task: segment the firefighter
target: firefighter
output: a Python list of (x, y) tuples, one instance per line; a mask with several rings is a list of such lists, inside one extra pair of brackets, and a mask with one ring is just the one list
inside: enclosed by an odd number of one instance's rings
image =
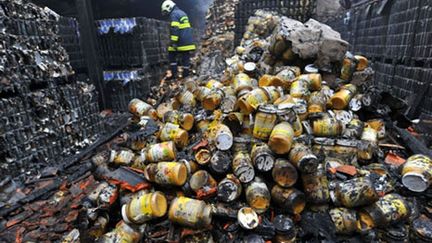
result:
[(193, 31), (188, 17), (185, 12), (180, 9), (173, 1), (169, 0), (165, 0), (162, 4), (162, 15), (170, 15), (171, 27), (171, 31), (170, 35), (171, 43), (168, 49), (169, 53), (170, 68), (171, 72), (171, 76), (168, 75), (168, 78), (177, 77), (177, 69), (178, 65), (177, 60), (178, 59), (182, 60), (180, 64), (183, 69), (183, 78), (188, 76), (190, 71), (190, 64), (191, 52), (197, 49), (193, 41)]

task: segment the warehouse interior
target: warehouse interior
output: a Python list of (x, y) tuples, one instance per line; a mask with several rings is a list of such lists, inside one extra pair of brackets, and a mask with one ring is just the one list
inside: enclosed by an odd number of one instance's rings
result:
[[(103, 243), (210, 242), (248, 243), (263, 242), (287, 243), (296, 242), (432, 242), (432, 0), (102, 0), (0, 0), (0, 114), (0, 242), (99, 242)], [(197, 49), (181, 49), (187, 34)]]

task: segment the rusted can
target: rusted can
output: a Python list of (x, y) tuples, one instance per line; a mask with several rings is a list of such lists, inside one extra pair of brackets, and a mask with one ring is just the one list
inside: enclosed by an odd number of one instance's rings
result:
[(298, 179), (298, 175), (297, 170), (288, 160), (279, 158), (280, 159), (277, 159), (273, 168), (272, 173), (273, 180), (280, 186), (286, 188), (292, 187), (297, 181)]
[(326, 111), (326, 107), (327, 101), (324, 95), (320, 92), (316, 91), (311, 94), (308, 101), (308, 113), (319, 113), (324, 112)]
[(297, 231), (294, 223), (292, 219), (285, 215), (278, 215), (274, 218), (273, 222), (274, 228), (275, 226), (276, 235), (274, 239), (274, 243), (292, 243), (296, 242), (296, 237)]
[(255, 89), (243, 96), (238, 99), (238, 106), (243, 114), (249, 114), (256, 110), (260, 105), (266, 104), (269, 100), (268, 94), (267, 93), (264, 89), (260, 88)]
[(262, 172), (266, 172), (271, 171), (273, 167), (275, 162), (275, 158), (273, 154), (273, 153), (268, 145), (264, 143), (259, 143), (261, 144), (255, 144), (253, 147), (251, 152), (252, 162), (254, 166), (258, 171)]
[(309, 88), (309, 84), (307, 81), (300, 79), (301, 80), (294, 81), (291, 85), (290, 89), (290, 93), (291, 97), (298, 98), (305, 98), (309, 97), (310, 93)]
[(113, 163), (117, 165), (130, 165), (133, 160), (135, 156), (135, 155), (132, 150), (126, 149), (121, 149), (123, 150), (115, 151), (117, 150), (112, 150), (110, 154), (109, 162)]
[(306, 197), (306, 201), (316, 205), (323, 204), (327, 204), (330, 200), (329, 182), (324, 168), (323, 166), (319, 166), (316, 172), (312, 173), (302, 173), (302, 177), (304, 192)]
[(255, 178), (255, 180), (248, 184), (245, 191), (247, 203), (251, 207), (259, 214), (264, 213), (268, 209), (270, 205), (271, 195), (266, 184), (265, 184), (261, 178)]
[(163, 122), (166, 123), (171, 123), (179, 125), (184, 129), (189, 132), (192, 128), (194, 124), (194, 117), (193, 115), (189, 113), (185, 113), (177, 111), (169, 111), (165, 113), (163, 117)]
[(220, 82), (214, 79), (212, 79), (207, 82), (205, 87), (210, 88), (208, 89), (213, 89), (217, 88), (216, 89), (224, 87), (224, 85)]
[(157, 112), (152, 106), (141, 100), (136, 98), (131, 100), (128, 107), (130, 112), (131, 113), (136, 116), (140, 117), (141, 116), (149, 116), (153, 119), (157, 120), (158, 116), (157, 117)]
[(428, 189), (432, 183), (432, 160), (427, 156), (418, 154), (408, 158), (402, 169), (402, 182), (405, 187), (412, 191), (417, 192), (422, 192)]
[(219, 150), (214, 153), (213, 154), (210, 160), (210, 169), (214, 172), (218, 174), (226, 174), (229, 170), (231, 168), (231, 164), (232, 158), (231, 153), (226, 151), (219, 151)]
[(246, 183), (250, 182), (254, 179), (255, 175), (254, 167), (253, 167), (249, 153), (246, 151), (239, 151), (235, 153), (232, 164), (232, 169), (234, 174), (242, 183)]
[(347, 84), (347, 85), (342, 86), (340, 90), (332, 96), (331, 101), (332, 104), (334, 109), (341, 110), (345, 109), (349, 104), (352, 98), (356, 95), (357, 91), (357, 87), (355, 85), (351, 84)]
[(300, 214), (304, 209), (306, 204), (305, 199), (305, 195), (300, 191), (294, 188), (283, 188), (278, 185), (276, 185), (272, 188), (271, 195), (272, 200), (282, 211), (287, 212), (294, 214)]
[(176, 158), (177, 153), (174, 142), (170, 141), (169, 142), (165, 142), (157, 144), (151, 145), (150, 145), (146, 151), (146, 161), (150, 162), (171, 161), (175, 160)]
[(194, 94), (188, 90), (183, 90), (181, 93), (176, 96), (176, 98), (183, 106), (190, 107), (195, 107), (196, 105), (196, 100)]
[(268, 144), (272, 151), (276, 153), (277, 154), (287, 154), (291, 149), (293, 143), (294, 135), (294, 131), (290, 123), (286, 122), (281, 122), (275, 126), (271, 133)]
[(253, 88), (252, 84), (251, 79), (247, 74), (243, 73), (239, 73), (234, 77), (232, 85), (236, 93), (237, 94), (242, 91), (245, 90), (252, 90)]
[(216, 193), (217, 191), (217, 183), (215, 180), (207, 171), (203, 170), (199, 170), (193, 174), (189, 181), (189, 184), (192, 190), (199, 196), (208, 196)]
[(205, 110), (213, 111), (217, 109), (221, 104), (225, 96), (225, 94), (222, 89), (214, 89), (206, 96), (204, 98), (202, 102), (202, 105)]
[(336, 137), (342, 134), (343, 126), (341, 122), (335, 118), (330, 116), (326, 113), (322, 113), (324, 114), (322, 118), (313, 120), (312, 123), (313, 134), (316, 136), (325, 137)]
[(356, 69), (357, 71), (361, 71), (365, 70), (368, 66), (368, 59), (365, 57), (360, 55), (356, 55), (353, 57), (357, 60), (357, 64)]
[(360, 209), (359, 214), (359, 227), (363, 230), (370, 229), (376, 227), (385, 227), (392, 224), (397, 223), (408, 218), (411, 214), (411, 210), (406, 200), (401, 196), (397, 194), (393, 193), (392, 194), (388, 194), (381, 198), (373, 204), (364, 208)]
[(237, 216), (237, 220), (240, 226), (245, 229), (250, 230), (257, 228), (259, 224), (259, 218), (257, 214), (254, 210), (253, 208), (247, 207), (242, 207), (238, 212)]
[(361, 206), (368, 205), (375, 202), (379, 199), (379, 196), (375, 189), (372, 181), (367, 177), (361, 177), (352, 179), (342, 182), (336, 184), (333, 190), (330, 191), (330, 195), (333, 202), (336, 206), (344, 206), (348, 208), (352, 208)]
[(209, 163), (212, 157), (212, 156), (211, 152), (207, 149), (200, 149), (195, 155), (195, 159), (199, 165), (205, 165)]
[(232, 174), (228, 174), (225, 179), (222, 180), (218, 185), (218, 199), (219, 199), (224, 202), (228, 202), (226, 203), (232, 202), (236, 200), (241, 196), (242, 190), (242, 186), (240, 180), (239, 180)]
[(311, 74), (304, 74), (297, 77), (297, 80), (303, 80), (307, 82), (310, 90), (317, 91), (321, 90), (322, 81), (322, 77), (321, 74), (317, 73), (313, 73)]
[(147, 180), (161, 185), (169, 185), (182, 186), (186, 182), (187, 178), (187, 169), (184, 163), (172, 162), (161, 162), (157, 163), (153, 163), (146, 166), (144, 171), (144, 175)]
[(215, 135), (214, 139), (215, 145), (218, 149), (224, 151), (228, 150), (232, 147), (234, 139), (231, 131), (228, 126), (227, 126), (223, 124), (219, 124), (215, 130)]
[(355, 210), (344, 208), (334, 208), (329, 211), (330, 217), (334, 224), (336, 229), (336, 233), (341, 234), (349, 235), (354, 233), (357, 232), (357, 224), (358, 218), (357, 213)]
[(318, 166), (318, 160), (316, 156), (314, 155), (309, 147), (301, 143), (294, 143), (294, 144), (289, 154), (289, 159), (292, 164), (303, 173), (311, 173), (316, 171)]
[(357, 119), (352, 119), (345, 127), (343, 130), (342, 135), (342, 137), (347, 138), (355, 139), (359, 139), (361, 136), (363, 132), (364, 126), (364, 124), (361, 120)]
[(176, 197), (171, 203), (168, 214), (169, 220), (180, 225), (193, 228), (206, 228), (210, 226), (212, 218), (211, 206), (206, 204), (204, 201), (198, 200), (193, 199), (185, 197)]
[(165, 215), (167, 211), (167, 201), (164, 194), (156, 191), (156, 192), (142, 194), (134, 197), (132, 199), (130, 202), (122, 206), (122, 217), (125, 222), (129, 224), (142, 224), (150, 220), (161, 217)]
[(160, 131), (159, 138), (161, 141), (174, 141), (175, 145), (179, 148), (183, 148), (188, 145), (189, 139), (188, 132), (180, 128), (180, 126), (172, 123), (166, 123), (161, 129)]
[(277, 120), (277, 109), (272, 105), (263, 105), (258, 108), (258, 112), (256, 113), (255, 118), (253, 133), (253, 136), (258, 139), (264, 140), (268, 140), (269, 137), (272, 132)]

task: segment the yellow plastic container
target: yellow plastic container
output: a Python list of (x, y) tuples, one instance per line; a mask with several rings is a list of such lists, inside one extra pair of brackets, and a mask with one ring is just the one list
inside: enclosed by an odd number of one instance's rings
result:
[(176, 159), (177, 152), (175, 146), (174, 142), (170, 141), (169, 142), (165, 142), (157, 144), (151, 145), (150, 145), (146, 151), (145, 155), (147, 163), (148, 162), (152, 162), (152, 163), (156, 162), (165, 161), (172, 161)]
[(261, 105), (266, 104), (269, 100), (268, 94), (267, 93), (264, 89), (260, 88), (257, 88), (243, 96), (238, 99), (238, 106), (243, 114), (249, 114), (256, 110), (260, 104)]
[(210, 226), (212, 219), (212, 213), (211, 206), (206, 204), (204, 201), (198, 200), (193, 199), (185, 197), (176, 197), (172, 202), (169, 209), (168, 216), (170, 221), (178, 224), (184, 226), (194, 228), (206, 228)]
[(272, 105), (264, 105), (259, 107), (258, 111), (255, 116), (255, 120), (253, 132), (253, 136), (258, 139), (264, 140), (268, 140), (272, 132), (277, 120), (277, 112), (276, 108)]
[(276, 125), (271, 133), (268, 144), (272, 151), (276, 153), (277, 154), (287, 154), (291, 149), (291, 147), (293, 143), (294, 135), (294, 131), (291, 125), (287, 122), (282, 122), (277, 125)]
[(181, 129), (179, 125), (176, 125), (172, 123), (167, 123), (161, 128), (159, 137), (161, 141), (174, 141), (177, 147), (179, 148), (183, 148), (188, 145), (189, 139), (188, 133), (185, 130)]
[(127, 223), (138, 224), (142, 224), (150, 220), (161, 217), (165, 215), (167, 211), (167, 201), (164, 194), (161, 192), (153, 192), (134, 196), (130, 202), (122, 206), (122, 214), (123, 220)]
[(244, 90), (252, 90), (253, 88), (252, 84), (251, 79), (247, 74), (243, 73), (239, 73), (234, 77), (232, 85), (234, 89), (236, 94)]
[(161, 185), (169, 185), (182, 186), (186, 182), (187, 178), (187, 168), (184, 163), (172, 162), (160, 162), (156, 163), (150, 164), (145, 167), (144, 174), (147, 180)]
[(351, 84), (347, 84), (342, 87), (339, 91), (332, 96), (331, 101), (332, 104), (334, 109), (341, 110), (345, 109), (349, 104), (352, 98), (356, 95), (357, 91), (357, 87), (355, 85)]

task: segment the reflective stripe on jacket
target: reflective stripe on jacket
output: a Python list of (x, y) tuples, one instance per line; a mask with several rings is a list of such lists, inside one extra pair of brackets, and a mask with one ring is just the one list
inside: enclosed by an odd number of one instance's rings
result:
[[(193, 30), (189, 21), (189, 19), (185, 12), (176, 6), (173, 10), (170, 15), (171, 23), (171, 34), (170, 38), (172, 43), (168, 50), (171, 51), (191, 51), (197, 49), (193, 41)], [(176, 45), (177, 49), (174, 48)]]

